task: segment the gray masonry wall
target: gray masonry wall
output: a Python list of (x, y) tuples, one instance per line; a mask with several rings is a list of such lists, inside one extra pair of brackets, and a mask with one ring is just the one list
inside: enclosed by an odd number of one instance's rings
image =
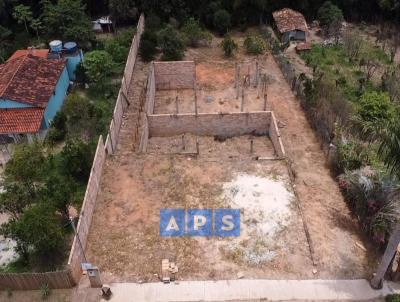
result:
[(151, 64), (149, 73), (147, 81), (146, 100), (145, 107), (145, 112), (148, 114), (153, 114), (154, 110), (155, 100), (156, 87), (155, 86), (155, 79), (154, 64), (155, 63)]
[(201, 113), (196, 116), (195, 114), (180, 114), (176, 115), (172, 114), (150, 115), (148, 117), (149, 133), (150, 137), (159, 136), (169, 136), (180, 135), (186, 133), (190, 133), (196, 135), (206, 135), (213, 136), (217, 135), (226, 136), (234, 136), (254, 133), (268, 133), (270, 125), (271, 112), (265, 112), (261, 111), (257, 112), (241, 113), (243, 112), (222, 114), (220, 113)]
[(195, 69), (195, 65), (194, 61), (172, 61), (170, 62), (154, 62), (154, 71), (155, 77), (156, 89), (164, 90), (173, 89), (189, 89), (194, 87), (196, 80)]

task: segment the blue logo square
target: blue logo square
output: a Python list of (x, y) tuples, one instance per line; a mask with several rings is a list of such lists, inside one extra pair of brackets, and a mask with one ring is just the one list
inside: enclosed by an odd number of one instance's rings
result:
[(210, 209), (190, 209), (187, 211), (188, 215), (188, 230), (187, 235), (190, 236), (212, 236), (212, 210)]
[(160, 236), (165, 237), (177, 237), (184, 236), (185, 230), (185, 209), (160, 209)]
[(215, 230), (214, 235), (221, 237), (236, 237), (240, 236), (240, 209), (215, 209)]

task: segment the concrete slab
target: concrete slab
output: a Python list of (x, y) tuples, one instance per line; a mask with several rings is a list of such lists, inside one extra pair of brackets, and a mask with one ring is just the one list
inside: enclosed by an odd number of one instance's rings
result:
[(369, 282), (365, 279), (349, 280), (264, 280), (239, 279), (241, 280), (197, 281), (182, 281), (175, 283), (168, 284), (158, 283), (147, 283), (143, 284), (131, 283), (117, 283), (111, 284), (111, 288), (113, 295), (109, 301), (116, 302), (181, 302), (213, 301), (248, 300), (266, 299), (270, 301), (295, 300), (311, 300), (315, 301), (330, 300), (369, 300), (381, 297), (396, 291), (395, 286), (389, 286), (386, 282), (381, 290), (374, 290), (369, 286)]

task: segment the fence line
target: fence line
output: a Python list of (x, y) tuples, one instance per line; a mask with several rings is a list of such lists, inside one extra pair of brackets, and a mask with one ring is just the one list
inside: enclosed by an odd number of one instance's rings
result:
[(113, 154), (117, 147), (119, 131), (121, 127), (124, 112), (129, 105), (128, 97), (129, 88), (132, 78), (137, 56), (141, 35), (144, 29), (144, 17), (142, 13), (139, 19), (135, 36), (133, 38), (127, 59), (121, 84), (109, 128), (109, 131), (104, 144), (102, 135), (99, 138), (91, 170), (77, 226), (77, 236), (74, 238), (66, 268), (60, 271), (39, 273), (0, 273), (0, 289), (30, 290), (39, 289), (44, 284), (48, 284), (49, 287), (55, 289), (70, 288), (78, 284), (82, 274), (81, 263), (86, 261), (84, 253), (86, 248), (92, 218), (99, 189), (103, 165), (108, 154)]

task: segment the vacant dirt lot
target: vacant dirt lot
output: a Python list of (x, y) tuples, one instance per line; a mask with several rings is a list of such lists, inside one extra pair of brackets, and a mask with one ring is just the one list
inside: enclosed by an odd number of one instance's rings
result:
[[(235, 278), (240, 271), (248, 278), (345, 278), (368, 277), (375, 266), (375, 255), (369, 251), (373, 250), (363, 239), (355, 221), (351, 216), (336, 183), (325, 166), (325, 158), (317, 139), (307, 122), (304, 114), (271, 55), (257, 57), (268, 77), (268, 108), (274, 111), (279, 123), (286, 151), (295, 173), (294, 185), (289, 181), (285, 161), (256, 161), (248, 151), (248, 138), (234, 138), (223, 145), (212, 138), (202, 138), (201, 151), (198, 158), (188, 156), (160, 154), (180, 149), (182, 138), (151, 138), (149, 145), (150, 154), (133, 154), (131, 142), (127, 142), (126, 130), (122, 131), (119, 150), (115, 156), (107, 160), (89, 238), (88, 259), (106, 273), (112, 273), (112, 278), (118, 280), (158, 280), (154, 274), (160, 272), (161, 259), (165, 257), (175, 260), (179, 268), (178, 279), (208, 279)], [(242, 224), (243, 234), (235, 239), (205, 238), (160, 238), (159, 233), (159, 209), (168, 207), (199, 208), (234, 207), (239, 205), (243, 211)], [(188, 49), (185, 60), (196, 60), (196, 73), (202, 95), (199, 99), (199, 112), (217, 112), (238, 111), (240, 107), (233, 86), (235, 61), (251, 61), (257, 58), (248, 56), (241, 51), (233, 59), (224, 59), (218, 45), (222, 39), (214, 38), (211, 48)], [(193, 112), (194, 91), (158, 91), (155, 106), (155, 113), (176, 113), (175, 97), (180, 94), (179, 112)], [(252, 239), (263, 230), (270, 230), (263, 217), (257, 216), (263, 211), (268, 214), (269, 208), (262, 209), (270, 200), (262, 189), (274, 187), (278, 184), (286, 190), (276, 198), (277, 212), (283, 215), (274, 216), (269, 222), (278, 221), (279, 230), (271, 236), (264, 235), (259, 241)], [(257, 99), (257, 90), (249, 88), (244, 110), (263, 110), (263, 98)], [(309, 248), (295, 198), (283, 198), (293, 194), (297, 192), (311, 240), (311, 247), (316, 266), (312, 264)], [(144, 80), (149, 68), (140, 62), (133, 76)], [(270, 142), (260, 141), (255, 149), (271, 153)], [(235, 192), (246, 191), (244, 200), (229, 194), (229, 187)], [(251, 211), (257, 203), (242, 203), (249, 201), (261, 201), (258, 214)], [(136, 106), (130, 106), (125, 123), (129, 128), (131, 112)], [(245, 34), (235, 34), (235, 38), (241, 46)], [(188, 137), (188, 148), (194, 149), (193, 138)], [(248, 215), (258, 217), (255, 221), (247, 220)], [(223, 151), (234, 150), (231, 156)]]

